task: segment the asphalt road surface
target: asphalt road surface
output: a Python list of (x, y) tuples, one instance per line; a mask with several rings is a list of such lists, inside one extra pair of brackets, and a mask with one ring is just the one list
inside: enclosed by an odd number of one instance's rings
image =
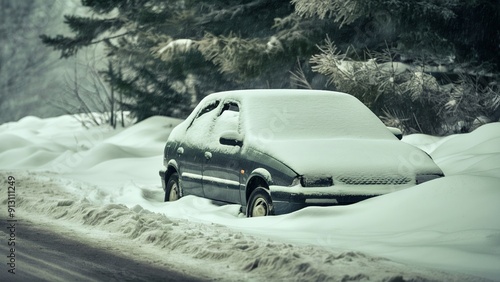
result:
[(76, 240), (53, 233), (31, 223), (25, 223), (17, 225), (15, 236), (16, 243), (15, 258), (15, 274), (8, 273), (10, 268), (8, 264), (11, 256), (10, 247), (7, 240), (10, 234), (6, 220), (2, 220), (0, 235), (0, 260), (1, 264), (0, 281), (204, 281), (204, 280), (160, 266), (151, 265), (82, 243)]

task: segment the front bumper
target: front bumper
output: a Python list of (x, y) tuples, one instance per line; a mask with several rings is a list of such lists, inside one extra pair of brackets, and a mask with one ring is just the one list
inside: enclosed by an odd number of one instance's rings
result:
[(336, 185), (328, 187), (304, 187), (300, 185), (286, 187), (280, 186), (270, 186), (270, 190), (276, 215), (280, 214), (292, 212), (308, 206), (321, 206), (344, 205), (356, 203), (366, 199), (392, 192), (406, 188), (413, 185), (383, 186), (373, 185), (369, 187), (365, 187), (346, 185), (338, 186)]
[(159, 174), (161, 179), (162, 188), (165, 192), (166, 190), (166, 185), (165, 178), (166, 170), (168, 170), (164, 167), (159, 170)]

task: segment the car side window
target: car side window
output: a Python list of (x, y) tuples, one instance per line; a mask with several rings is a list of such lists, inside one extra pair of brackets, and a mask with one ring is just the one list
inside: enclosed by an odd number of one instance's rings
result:
[(212, 111), (217, 108), (220, 103), (220, 101), (218, 100), (212, 102), (202, 109), (198, 114), (195, 119), (196, 119), (205, 114), (211, 111)]
[(239, 108), (238, 104), (234, 102), (226, 102), (223, 106), (218, 117), (215, 122), (213, 133), (216, 138), (218, 138), (224, 133), (230, 131), (239, 133), (240, 129), (239, 128), (239, 116), (240, 118)]
[(220, 111), (214, 123), (211, 134), (210, 143), (209, 141), (210, 146), (213, 151), (219, 151), (227, 153), (237, 153), (240, 147), (236, 146), (229, 146), (220, 142), (220, 138), (224, 135), (231, 133), (237, 135), (241, 133), (240, 124), (240, 118), (239, 105), (234, 102), (225, 102), (222, 106)]
[(225, 103), (221, 110), (221, 111), (219, 115), (220, 116), (226, 111), (239, 112), (239, 107), (237, 103), (233, 102), (228, 102), (226, 103)]
[(191, 122), (189, 126), (188, 125), (188, 130), (195, 124), (200, 122), (202, 120), (209, 119), (205, 116), (210, 116), (205, 114), (210, 113), (215, 113), (214, 109), (215, 110), (219, 106), (220, 102), (219, 100), (216, 100), (211, 102), (201, 109), (196, 116)]
[(212, 101), (212, 102), (203, 107), (199, 112), (187, 129), (185, 141), (196, 147), (205, 147), (206, 140), (208, 139), (215, 120), (217, 117), (218, 113), (217, 109), (221, 101)]

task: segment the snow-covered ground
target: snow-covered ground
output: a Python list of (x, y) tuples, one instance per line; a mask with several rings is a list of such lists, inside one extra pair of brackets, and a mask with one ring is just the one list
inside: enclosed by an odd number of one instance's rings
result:
[(132, 250), (138, 258), (155, 263), (163, 263), (203, 277), (210, 277), (215, 280), (254, 280), (371, 281), (481, 281), (485, 279), (500, 280), (500, 136), (500, 123), (484, 125), (472, 133), (441, 138), (423, 135), (406, 136), (403, 141), (418, 146), (430, 154), (445, 173), (446, 177), (401, 191), (370, 199), (350, 206), (328, 207), (311, 207), (286, 215), (261, 218), (244, 218), (237, 205), (218, 206), (205, 199), (189, 196), (176, 202), (164, 203), (158, 171), (161, 166), (163, 147), (170, 131), (180, 120), (161, 117), (153, 117), (127, 128), (114, 131), (105, 126), (84, 129), (71, 115), (45, 119), (30, 117), (0, 126), (0, 172), (3, 183), (1, 188), (2, 218), (7, 210), (7, 176), (16, 177), (16, 217), (50, 225), (52, 230), (72, 229), (83, 241), (98, 238), (101, 244), (125, 254)]

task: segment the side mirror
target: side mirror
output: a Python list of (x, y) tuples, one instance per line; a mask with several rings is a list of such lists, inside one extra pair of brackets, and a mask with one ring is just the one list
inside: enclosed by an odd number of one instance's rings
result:
[(240, 148), (243, 144), (243, 136), (235, 131), (228, 131), (223, 133), (219, 140), (220, 144), (224, 145), (233, 146), (240, 146)]
[(395, 136), (400, 140), (403, 138), (403, 134), (401, 130), (399, 128), (391, 127), (387, 127), (388, 130)]

